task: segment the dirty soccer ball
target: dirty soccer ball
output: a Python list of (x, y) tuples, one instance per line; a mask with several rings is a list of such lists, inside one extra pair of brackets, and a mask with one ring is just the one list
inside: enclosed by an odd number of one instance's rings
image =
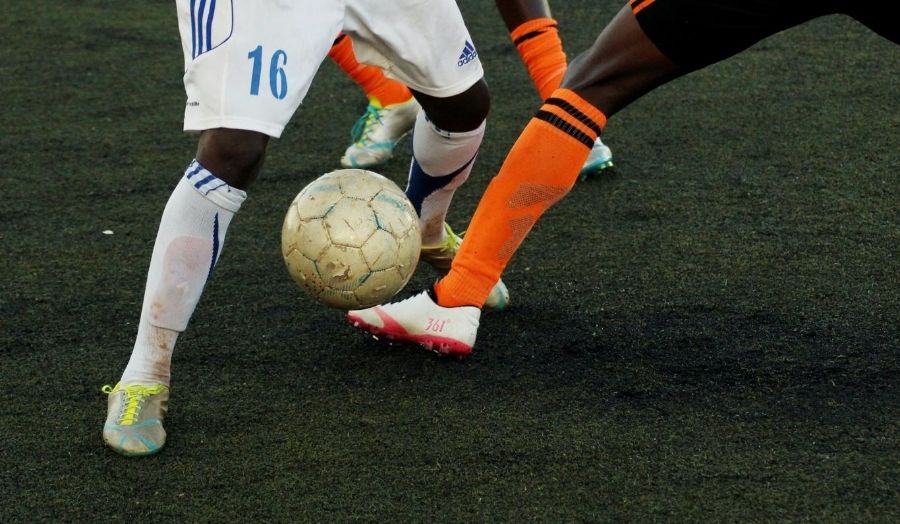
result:
[(282, 253), (289, 273), (305, 292), (320, 302), (333, 307), (344, 309), (362, 308), (386, 302), (404, 287), (413, 273), (418, 261), (421, 244), (421, 235), (416, 212), (404, 193), (396, 184), (384, 176), (362, 169), (344, 169), (327, 173), (306, 186), (296, 197), (288, 209), (282, 228)]

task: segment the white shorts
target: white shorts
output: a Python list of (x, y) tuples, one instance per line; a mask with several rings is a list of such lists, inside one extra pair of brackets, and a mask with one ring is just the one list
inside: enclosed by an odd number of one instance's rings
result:
[(186, 132), (222, 127), (258, 131), (277, 138), (308, 92), (312, 80), (338, 34), (343, 31), (351, 38), (358, 61), (382, 67), (388, 75), (401, 81), (414, 90), (436, 97), (449, 97), (463, 92), (483, 77), (483, 69), (455, 0), (176, 0), (185, 61), (184, 83), (187, 95), (184, 125)]

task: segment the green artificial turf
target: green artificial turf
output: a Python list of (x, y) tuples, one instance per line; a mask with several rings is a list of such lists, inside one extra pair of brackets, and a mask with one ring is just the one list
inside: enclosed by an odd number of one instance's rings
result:
[[(900, 49), (846, 17), (827, 17), (766, 40), (739, 56), (658, 89), (611, 119), (604, 137), (615, 154), (616, 171), (582, 182), (535, 227), (504, 275), (513, 299), (507, 312), (484, 314), (475, 352), (468, 360), (442, 359), (418, 349), (382, 345), (347, 326), (340, 312), (320, 307), (304, 296), (284, 270), (279, 241), (281, 220), (295, 193), (318, 175), (334, 168), (366, 100), (332, 63), (324, 63), (309, 95), (280, 140), (272, 142), (263, 174), (232, 226), (219, 266), (175, 354), (168, 446), (151, 459), (125, 459), (104, 448), (100, 436), (106, 401), (99, 387), (116, 382), (128, 359), (136, 328), (149, 257), (162, 207), (194, 152), (196, 138), (181, 133), (183, 63), (173, 2), (0, 1), (0, 255), (3, 259), (0, 298), (0, 522), (111, 521), (641, 522), (897, 522), (900, 518), (900, 194)], [(539, 102), (491, 2), (461, 1), (494, 95), (486, 139), (471, 179), (458, 193), (449, 219), (463, 230), (480, 195)], [(588, 46), (622, 2), (569, 0), (554, 5), (569, 55)], [(402, 183), (410, 159), (407, 145), (381, 172)], [(429, 284), (437, 274), (423, 266), (404, 295)]]

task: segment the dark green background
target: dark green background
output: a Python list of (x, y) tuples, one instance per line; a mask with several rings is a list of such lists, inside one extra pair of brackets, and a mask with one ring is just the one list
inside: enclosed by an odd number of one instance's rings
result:
[[(513, 296), (508, 312), (484, 314), (475, 353), (468, 360), (442, 359), (421, 350), (383, 346), (346, 326), (341, 313), (318, 306), (302, 295), (285, 272), (279, 251), (280, 221), (294, 195), (316, 176), (334, 168), (365, 100), (333, 64), (325, 62), (308, 97), (280, 140), (273, 142), (264, 172), (232, 226), (218, 270), (175, 354), (168, 447), (158, 456), (130, 461), (103, 448), (100, 435), (106, 404), (99, 386), (116, 382), (130, 354), (152, 244), (162, 207), (195, 149), (195, 138), (182, 134), (182, 57), (173, 2), (0, 1), (0, 283), (0, 517), (2, 521), (487, 521), (900, 521), (900, 357), (900, 216), (897, 175), (900, 170), (900, 51), (847, 17), (827, 17), (774, 37), (732, 59), (661, 88), (611, 119), (605, 136), (618, 164), (615, 172), (579, 184), (534, 230), (504, 275)], [(481, 193), (539, 102), (491, 2), (461, 1), (493, 91), (489, 130), (472, 178), (458, 193), (450, 219), (464, 229)], [(554, 6), (570, 56), (589, 45), (621, 2), (565, 0)], [(407, 145), (381, 172), (402, 183), (409, 160)], [(423, 266), (409, 292), (431, 283), (436, 273)]]

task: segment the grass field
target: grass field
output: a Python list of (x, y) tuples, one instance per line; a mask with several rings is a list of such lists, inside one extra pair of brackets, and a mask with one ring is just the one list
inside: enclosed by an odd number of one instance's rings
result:
[[(0, 521), (491, 521), (900, 522), (900, 50), (846, 17), (826, 17), (758, 44), (746, 53), (657, 90), (612, 119), (605, 136), (616, 157), (616, 172), (583, 182), (539, 223), (504, 275), (513, 299), (507, 312), (484, 314), (475, 353), (468, 360), (442, 359), (421, 350), (383, 346), (346, 326), (341, 313), (319, 307), (303, 296), (286, 273), (279, 251), (280, 223), (293, 196), (314, 177), (334, 168), (364, 101), (350, 81), (328, 62), (283, 137), (272, 144), (264, 173), (233, 224), (217, 272), (175, 354), (168, 446), (154, 458), (128, 460), (104, 449), (100, 436), (107, 401), (99, 386), (117, 381), (131, 351), (149, 258), (161, 209), (195, 149), (195, 138), (182, 134), (182, 58), (173, 2), (0, 1), (0, 197), (0, 390)], [(480, 195), (539, 101), (491, 3), (461, 0), (494, 94), (488, 134), (472, 178), (457, 195), (450, 219), (463, 229)], [(554, 6), (570, 56), (588, 45), (622, 2), (567, 0)], [(406, 151), (380, 171), (403, 182), (409, 157)], [(408, 291), (426, 286), (437, 274), (422, 267)]]

